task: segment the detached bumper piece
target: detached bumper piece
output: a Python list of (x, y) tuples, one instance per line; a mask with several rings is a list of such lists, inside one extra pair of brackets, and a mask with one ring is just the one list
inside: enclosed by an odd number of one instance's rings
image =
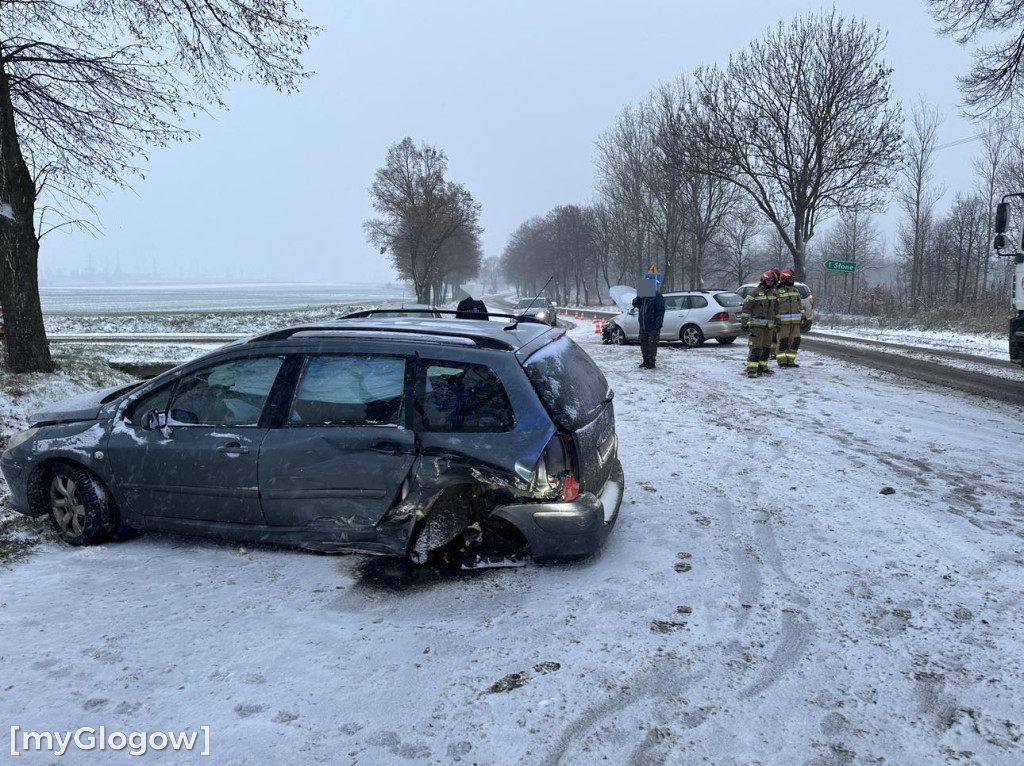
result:
[(599, 494), (588, 492), (581, 493), (575, 500), (567, 502), (524, 503), (499, 507), (491, 514), (512, 524), (526, 537), (534, 562), (546, 563), (584, 558), (598, 551), (615, 524), (623, 496), (624, 482), (621, 465), (616, 457), (610, 477)]
[(21, 514), (32, 515), (32, 511), (27, 494), (27, 486), (26, 482), (28, 473), (26, 467), (10, 459), (5, 452), (0, 459), (0, 468), (8, 485), (10, 494), (8, 504), (11, 509)]

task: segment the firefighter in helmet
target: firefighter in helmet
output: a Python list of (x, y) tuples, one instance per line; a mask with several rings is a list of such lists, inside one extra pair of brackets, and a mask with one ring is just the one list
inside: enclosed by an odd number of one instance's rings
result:
[(781, 272), (777, 294), (778, 349), (776, 355), (779, 368), (799, 367), (795, 360), (800, 343), (800, 333), (802, 314), (801, 296), (795, 285), (795, 275), (792, 269), (786, 268)]
[(768, 374), (774, 374), (768, 365), (773, 332), (776, 324), (776, 291), (777, 275), (775, 269), (770, 269), (762, 274), (759, 284), (746, 296), (740, 315), (743, 328), (749, 330), (748, 351), (748, 359), (746, 365), (746, 374), (751, 377)]

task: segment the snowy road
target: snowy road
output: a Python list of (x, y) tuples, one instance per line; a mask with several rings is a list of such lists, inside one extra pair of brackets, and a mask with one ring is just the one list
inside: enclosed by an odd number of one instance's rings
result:
[[(799, 369), (752, 381), (742, 377), (743, 344), (660, 350), (657, 371), (638, 371), (639, 349), (604, 346), (585, 328), (574, 333), (605, 369), (615, 390), (620, 446), (628, 487), (619, 523), (600, 556), (578, 565), (497, 570), (458, 577), (402, 578), (400, 568), (362, 557), (331, 557), (152, 535), (93, 549), (74, 550), (50, 544), (0, 574), (0, 715), (25, 729), (65, 730), (102, 724), (125, 731), (210, 727), (215, 764), (313, 763), (646, 764), (1017, 764), (1024, 761), (1024, 596), (1024, 496), (1020, 481), (1021, 409), (931, 389), (807, 352)], [(110, 761), (110, 753), (65, 755), (71, 763)], [(178, 763), (174, 754), (150, 752), (145, 762)]]

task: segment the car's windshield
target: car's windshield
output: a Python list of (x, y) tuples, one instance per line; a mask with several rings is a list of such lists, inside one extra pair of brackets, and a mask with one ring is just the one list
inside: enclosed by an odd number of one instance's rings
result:
[(809, 288), (805, 285), (795, 285), (798, 291), (801, 299), (805, 299), (809, 296), (810, 292)]
[(715, 302), (724, 307), (733, 307), (742, 305), (743, 299), (739, 294), (732, 292), (722, 292), (714, 295)]
[(532, 307), (546, 307), (548, 304), (547, 300), (543, 298), (538, 297), (536, 298), (531, 298), (521, 299), (515, 308), (522, 310)]

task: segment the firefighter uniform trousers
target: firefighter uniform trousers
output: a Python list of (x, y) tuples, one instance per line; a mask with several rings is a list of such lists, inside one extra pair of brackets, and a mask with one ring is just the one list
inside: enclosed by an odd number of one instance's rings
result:
[(779, 367), (787, 367), (795, 364), (797, 352), (800, 345), (800, 328), (802, 315), (801, 311), (802, 307), (798, 290), (793, 285), (784, 285), (778, 288), (777, 303), (777, 320), (779, 324), (778, 337), (778, 349), (776, 355), (777, 362)]
[(748, 343), (748, 359), (746, 365), (746, 371), (748, 375), (756, 375), (762, 370), (768, 369), (774, 326), (754, 324), (759, 320), (751, 320), (748, 325), (750, 333)]

